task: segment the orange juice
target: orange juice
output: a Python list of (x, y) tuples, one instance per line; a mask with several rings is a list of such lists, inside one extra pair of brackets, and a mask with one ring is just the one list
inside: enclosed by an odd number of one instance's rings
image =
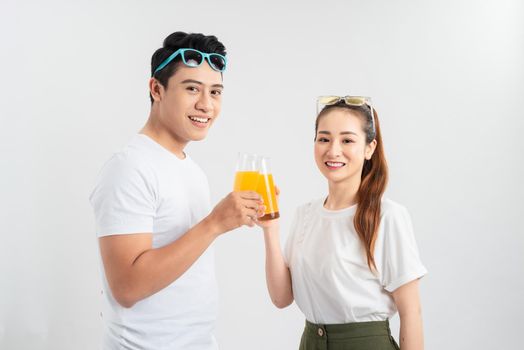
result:
[(279, 213), (278, 204), (276, 198), (274, 183), (272, 174), (259, 174), (258, 186), (257, 191), (262, 197), (265, 205), (266, 206), (265, 215), (259, 218), (259, 220), (268, 220), (275, 219), (279, 217)]
[(258, 171), (237, 171), (235, 176), (234, 187), (234, 191), (256, 191), (259, 180), (259, 175)]

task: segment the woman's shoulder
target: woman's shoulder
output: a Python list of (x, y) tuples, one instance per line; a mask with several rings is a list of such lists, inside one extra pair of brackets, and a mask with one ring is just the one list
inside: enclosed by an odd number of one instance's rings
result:
[(381, 218), (392, 218), (401, 216), (405, 216), (408, 212), (407, 208), (403, 205), (389, 198), (385, 198), (383, 197), (381, 201)]
[(320, 198), (315, 198), (301, 204), (297, 207), (297, 210), (305, 210), (303, 209), (314, 207), (319, 205), (322, 204), (325, 199), (324, 197)]
[(303, 203), (296, 208), (296, 214), (299, 215), (304, 215), (308, 213), (309, 211), (317, 209), (322, 206), (322, 204), (324, 200), (324, 198), (316, 198)]

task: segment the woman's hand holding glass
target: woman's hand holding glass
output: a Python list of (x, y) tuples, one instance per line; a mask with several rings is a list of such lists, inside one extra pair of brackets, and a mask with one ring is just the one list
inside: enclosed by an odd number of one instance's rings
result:
[[(243, 191), (256, 191), (261, 197), (264, 204), (259, 212), (259, 216), (252, 219), (256, 222), (272, 221), (279, 217), (278, 203), (276, 193), (276, 188), (273, 181), (273, 176), (270, 169), (270, 161), (268, 157), (262, 157), (252, 154), (240, 153), (238, 158), (234, 186), (234, 191), (240, 193)], [(271, 226), (270, 224), (265, 226)]]

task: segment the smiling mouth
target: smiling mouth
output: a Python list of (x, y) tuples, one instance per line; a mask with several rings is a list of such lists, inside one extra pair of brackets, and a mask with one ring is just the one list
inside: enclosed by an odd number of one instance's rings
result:
[(191, 121), (197, 122), (195, 123), (207, 124), (211, 118), (201, 117), (188, 116)]
[(346, 165), (346, 163), (340, 162), (331, 162), (327, 161), (329, 162), (325, 162), (326, 166), (331, 169), (337, 169), (342, 167)]

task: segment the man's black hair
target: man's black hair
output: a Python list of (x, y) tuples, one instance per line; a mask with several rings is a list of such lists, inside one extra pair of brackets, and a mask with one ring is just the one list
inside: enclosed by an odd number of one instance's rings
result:
[[(217, 53), (226, 56), (226, 51), (225, 47), (216, 37), (211, 35), (209, 36), (199, 33), (188, 33), (177, 31), (166, 37), (163, 43), (163, 47), (156, 50), (151, 59), (151, 76), (157, 79), (164, 88), (168, 88), (168, 80), (175, 72), (181, 61), (181, 57), (179, 55), (165, 67), (155, 74), (154, 72), (162, 62), (178, 49), (183, 48), (192, 48), (207, 53)], [(150, 93), (151, 104), (153, 103), (153, 99)]]

